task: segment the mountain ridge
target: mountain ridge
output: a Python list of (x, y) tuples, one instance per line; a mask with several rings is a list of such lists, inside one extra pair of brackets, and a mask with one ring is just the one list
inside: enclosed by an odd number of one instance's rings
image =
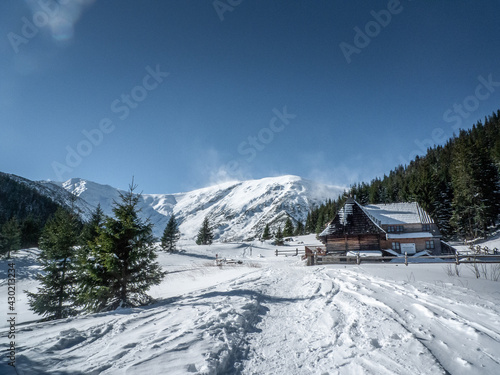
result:
[[(259, 237), (267, 223), (274, 229), (283, 225), (288, 216), (295, 224), (299, 221), (304, 222), (310, 209), (330, 198), (335, 198), (344, 191), (343, 187), (326, 185), (291, 175), (268, 177), (255, 180), (231, 181), (185, 192), (169, 194), (150, 194), (142, 193), (139, 207), (143, 218), (148, 218), (154, 225), (155, 236), (160, 236), (170, 216), (175, 213), (182, 236), (187, 239), (194, 239), (204, 218), (208, 217), (214, 230), (215, 238), (220, 241), (240, 240)], [(94, 208), (99, 203), (105, 214), (112, 215), (112, 203), (119, 199), (120, 189), (79, 178), (73, 178), (63, 182), (49, 182), (76, 195)]]
[(3, 176), (19, 184), (32, 189), (42, 196), (50, 198), (55, 203), (61, 206), (68, 208), (74, 207), (78, 212), (80, 216), (84, 221), (90, 218), (92, 207), (87, 204), (83, 199), (79, 199), (78, 196), (73, 200), (72, 194), (66, 189), (60, 187), (56, 184), (46, 181), (35, 181), (13, 174), (0, 172), (0, 176)]

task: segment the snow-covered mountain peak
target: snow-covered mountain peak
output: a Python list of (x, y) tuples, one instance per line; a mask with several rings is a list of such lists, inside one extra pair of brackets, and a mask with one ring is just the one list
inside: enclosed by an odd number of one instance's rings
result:
[(77, 196), (79, 196), (87, 189), (86, 187), (87, 181), (79, 178), (73, 178), (61, 184), (62, 187), (67, 190), (70, 191)]
[[(269, 177), (255, 180), (226, 182), (188, 192), (172, 194), (143, 194), (140, 202), (141, 214), (155, 225), (155, 235), (160, 236), (170, 216), (174, 213), (179, 223), (182, 235), (187, 238), (194, 238), (204, 218), (208, 217), (213, 227), (217, 239), (224, 241), (259, 237), (267, 223), (272, 227), (282, 226), (288, 216), (295, 222), (304, 222), (310, 209), (330, 198), (335, 198), (343, 192), (343, 188), (321, 184), (292, 175)], [(58, 184), (95, 207), (100, 204), (105, 214), (112, 215), (113, 201), (119, 201), (119, 189), (78, 178), (74, 178)]]
[(69, 191), (77, 196), (81, 196), (88, 190), (96, 192), (100, 192), (106, 194), (112, 191), (116, 191), (117, 189), (109, 185), (100, 184), (92, 181), (80, 178), (73, 178), (61, 183), (56, 183), (68, 191)]

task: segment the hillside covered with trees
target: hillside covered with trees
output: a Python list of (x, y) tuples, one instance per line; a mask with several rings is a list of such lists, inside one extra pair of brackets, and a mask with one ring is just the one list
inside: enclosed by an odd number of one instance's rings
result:
[[(373, 204), (416, 201), (425, 209), (436, 222), (446, 238), (472, 238), (485, 236), (498, 225), (500, 210), (500, 110), (474, 125), (470, 130), (462, 130), (445, 144), (428, 149), (425, 156), (416, 158), (406, 166), (400, 165), (382, 178), (376, 178), (369, 183), (361, 182), (351, 187), (349, 193), (361, 204)], [(345, 197), (340, 197), (335, 200), (330, 200), (316, 209), (310, 212), (306, 224), (306, 232), (320, 232), (329, 221), (333, 219), (337, 211), (343, 204)]]
[(0, 229), (10, 221), (14, 220), (21, 230), (21, 247), (30, 247), (37, 246), (41, 232), (48, 219), (54, 215), (60, 205), (53, 200), (39, 193), (35, 188), (21, 182), (13, 176), (0, 172)]

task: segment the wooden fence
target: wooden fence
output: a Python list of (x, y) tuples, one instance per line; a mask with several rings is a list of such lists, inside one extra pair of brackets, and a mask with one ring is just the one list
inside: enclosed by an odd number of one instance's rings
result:
[(496, 263), (500, 263), (500, 255), (494, 254), (484, 254), (462, 253), (457, 252), (453, 255), (429, 256), (412, 257), (405, 253), (402, 257), (390, 256), (361, 256), (359, 253), (355, 256), (348, 256), (340, 253), (336, 254), (326, 254), (326, 251), (320, 248), (314, 250), (306, 246), (304, 258), (307, 258), (307, 265), (339, 264), (350, 265), (358, 265), (362, 263), (378, 263), (382, 262), (403, 263), (407, 266), (410, 264), (448, 263), (463, 264)]
[(302, 257), (305, 253), (305, 250), (299, 250), (297, 247), (295, 250), (291, 249), (280, 250), (276, 249), (275, 251), (275, 255), (277, 256), (281, 255), (288, 256), (295, 256), (302, 255)]

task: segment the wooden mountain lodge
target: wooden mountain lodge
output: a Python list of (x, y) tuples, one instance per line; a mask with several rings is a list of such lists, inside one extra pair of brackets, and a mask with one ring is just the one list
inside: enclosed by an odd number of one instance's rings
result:
[(348, 198), (345, 204), (339, 211), (336, 216), (318, 237), (326, 246), (326, 254), (350, 255), (363, 252), (368, 254), (379, 255), (396, 256), (407, 253), (409, 255), (425, 252), (431, 255), (441, 255), (441, 235), (437, 226), (429, 216), (416, 202), (405, 203), (382, 204), (361, 206), (352, 198)]

